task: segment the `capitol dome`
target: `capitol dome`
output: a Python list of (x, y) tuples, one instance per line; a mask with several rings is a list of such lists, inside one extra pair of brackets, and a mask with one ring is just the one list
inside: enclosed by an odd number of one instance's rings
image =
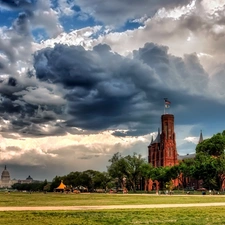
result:
[(9, 182), (10, 180), (10, 176), (9, 172), (6, 168), (6, 165), (5, 168), (2, 173), (1, 178), (2, 181), (5, 182)]

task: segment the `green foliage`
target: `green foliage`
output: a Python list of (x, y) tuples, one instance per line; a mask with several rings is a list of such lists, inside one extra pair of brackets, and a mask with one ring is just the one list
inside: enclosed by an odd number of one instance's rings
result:
[(51, 183), (50, 190), (52, 191), (59, 185), (61, 180), (67, 185), (71, 185), (74, 187), (81, 185), (88, 188), (90, 191), (98, 188), (105, 189), (113, 187), (123, 187), (125, 186), (135, 191), (137, 187), (143, 180), (148, 181), (149, 179), (160, 182), (161, 188), (164, 188), (166, 183), (169, 184), (174, 179), (179, 179), (179, 183), (182, 184), (183, 188), (187, 187), (186, 178), (194, 178), (198, 180), (204, 180), (204, 185), (208, 188), (220, 189), (225, 178), (225, 157), (224, 153), (225, 145), (225, 130), (221, 133), (219, 133), (197, 145), (196, 150), (196, 159), (187, 159), (172, 167), (161, 167), (155, 168), (144, 160), (141, 155), (137, 155), (136, 153), (124, 157), (118, 152), (109, 160), (110, 164), (107, 168), (108, 172), (101, 172), (90, 170), (82, 172), (72, 172), (66, 176), (58, 177), (56, 176)]
[(223, 131), (222, 134), (220, 133), (214, 135), (210, 138), (205, 140), (197, 145), (196, 149), (196, 153), (204, 153), (213, 156), (219, 156), (224, 154), (225, 144), (225, 131)]
[(45, 182), (41, 182), (25, 183), (16, 183), (12, 185), (12, 188), (20, 191), (25, 191), (23, 190), (30, 191), (43, 191), (45, 185), (46, 187), (47, 183), (47, 180), (43, 181)]
[(225, 169), (225, 156), (224, 152), (225, 148), (225, 129), (222, 133), (218, 133), (214, 135), (210, 138), (205, 140), (196, 146), (196, 156), (193, 164), (190, 170), (191, 175), (198, 180), (203, 180), (203, 185), (208, 188), (211, 189), (215, 189), (220, 190), (222, 186), (222, 183), (225, 178), (224, 179)]
[(153, 168), (152, 164), (147, 163), (149, 162), (144, 162), (140, 167), (140, 171), (142, 176), (145, 180), (149, 180), (151, 177), (152, 172)]
[(131, 183), (133, 191), (135, 192), (136, 190), (136, 186), (139, 179), (140, 181), (141, 175), (141, 167), (145, 162), (145, 161), (140, 154), (138, 156), (135, 152), (132, 157), (129, 155), (124, 158), (125, 167), (124, 169), (124, 173), (125, 175), (127, 180)]
[(60, 184), (61, 180), (63, 180), (63, 178), (58, 176), (56, 176), (52, 181), (50, 187), (50, 191), (54, 191), (54, 189), (58, 187)]
[(204, 188), (205, 187), (209, 189), (218, 189), (217, 176), (217, 171), (216, 162), (217, 158), (211, 156), (203, 153), (198, 153), (195, 159), (194, 166), (194, 168), (192, 172), (193, 177), (199, 180), (203, 180), (204, 184)]
[(59, 185), (62, 179), (64, 181), (62, 182), (66, 185), (74, 187), (81, 186), (87, 187), (89, 191), (93, 191), (95, 189), (100, 188), (105, 189), (107, 188), (107, 184), (112, 180), (108, 173), (106, 172), (102, 172), (91, 170), (85, 170), (87, 171), (79, 172), (72, 172), (67, 175), (60, 177), (56, 176), (52, 181), (50, 190), (52, 191), (59, 186)]
[(186, 159), (183, 161), (179, 162), (179, 164), (172, 167), (171, 166), (171, 171), (172, 177), (173, 179), (177, 178), (178, 179), (180, 184), (182, 185), (183, 189), (187, 187), (186, 178), (190, 178), (193, 177), (192, 174), (192, 172), (195, 167), (194, 168), (195, 159)]
[(108, 187), (109, 183), (113, 180), (112, 179), (108, 172), (104, 172), (100, 173), (100, 172), (95, 176), (94, 180), (95, 188), (99, 188), (107, 190), (106, 189), (110, 187)]
[(223, 188), (222, 187), (222, 183), (224, 182), (225, 178), (225, 155), (220, 155), (222, 156), (218, 157), (216, 161), (217, 175), (219, 183), (219, 189)]
[(107, 167), (109, 175), (113, 178), (117, 179), (120, 185), (123, 184), (124, 173), (123, 173), (125, 165), (124, 166), (124, 162), (123, 158), (119, 152), (118, 152), (113, 155), (113, 157), (108, 161), (112, 164), (111, 165)]
[(158, 181), (160, 185), (160, 189), (164, 189), (167, 182), (170, 182), (173, 177), (173, 173), (172, 175), (171, 170), (172, 167), (155, 167), (157, 168), (153, 168), (151, 175), (151, 179), (153, 180), (157, 180)]
[(119, 184), (122, 188), (124, 185), (124, 177), (126, 180), (127, 184), (130, 184), (133, 191), (134, 191), (135, 193), (137, 184), (140, 180), (141, 179), (142, 165), (145, 164), (145, 161), (140, 154), (138, 156), (135, 152), (131, 157), (130, 155), (123, 157), (118, 153), (117, 153), (108, 161), (112, 164), (108, 167), (108, 171), (111, 176), (112, 177), (118, 179), (119, 183)]
[(47, 183), (43, 188), (43, 191), (48, 192), (50, 191), (51, 187), (51, 183)]

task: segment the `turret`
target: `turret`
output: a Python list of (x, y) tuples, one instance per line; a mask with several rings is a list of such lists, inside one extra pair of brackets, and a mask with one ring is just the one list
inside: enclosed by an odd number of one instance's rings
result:
[(198, 143), (199, 144), (204, 141), (203, 140), (202, 129), (200, 132), (200, 135)]

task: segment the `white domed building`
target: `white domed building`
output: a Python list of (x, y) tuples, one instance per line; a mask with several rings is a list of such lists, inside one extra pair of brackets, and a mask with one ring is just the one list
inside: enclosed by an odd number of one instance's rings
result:
[(11, 180), (10, 178), (10, 174), (6, 167), (6, 165), (2, 173), (0, 183), (0, 188), (11, 188), (12, 185), (16, 183), (18, 182), (15, 180)]

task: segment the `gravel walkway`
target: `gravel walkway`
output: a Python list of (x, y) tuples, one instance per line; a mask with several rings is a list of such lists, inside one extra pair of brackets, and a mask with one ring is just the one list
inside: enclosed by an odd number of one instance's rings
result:
[(114, 209), (138, 209), (157, 208), (167, 208), (186, 207), (206, 207), (221, 206), (225, 206), (225, 202), (219, 202), (217, 203), (205, 203), (185, 204), (161, 204), (135, 205), (115, 205), (95, 206), (52, 206), (32, 207), (0, 207), (0, 211), (48, 211), (53, 210), (51, 211), (62, 210), (95, 210)]

